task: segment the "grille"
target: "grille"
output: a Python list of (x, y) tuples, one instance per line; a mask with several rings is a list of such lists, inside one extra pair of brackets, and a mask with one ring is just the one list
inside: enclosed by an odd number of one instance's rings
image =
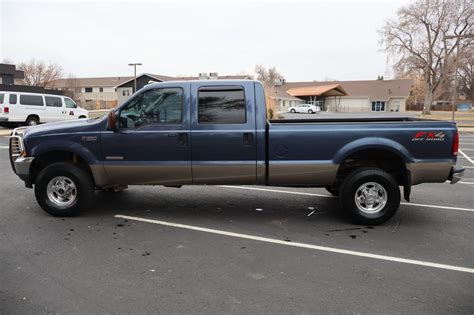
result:
[(9, 148), (10, 160), (14, 173), (15, 171), (14, 162), (21, 154), (24, 148), (23, 145), (23, 138), (22, 140), (23, 133), (25, 128), (16, 128), (10, 137)]
[(13, 160), (14, 160), (20, 155), (22, 151), (22, 147), (21, 138), (18, 136), (12, 136), (10, 139), (10, 155)]

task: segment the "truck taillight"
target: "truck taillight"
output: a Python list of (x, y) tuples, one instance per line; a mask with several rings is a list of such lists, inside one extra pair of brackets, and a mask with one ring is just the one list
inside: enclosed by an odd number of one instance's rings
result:
[(4, 111), (3, 109), (4, 114), (9, 114), (9, 107), (4, 107)]
[(454, 136), (452, 150), (452, 154), (453, 156), (457, 156), (458, 155), (459, 145), (459, 135), (457, 131), (456, 132)]

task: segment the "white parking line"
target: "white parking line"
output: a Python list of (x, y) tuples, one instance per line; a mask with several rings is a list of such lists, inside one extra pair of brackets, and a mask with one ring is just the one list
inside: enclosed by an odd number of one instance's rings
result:
[(466, 151), (474, 151), (474, 149), (466, 149), (464, 148), (461, 150)]
[(460, 150), (458, 150), (460, 154), (461, 153), (471, 164), (474, 164), (474, 161), (462, 151)]
[(287, 246), (303, 248), (348, 255), (381, 260), (396, 262), (435, 268), (462, 272), (469, 273), (474, 273), (474, 268), (442, 264), (430, 262), (383, 255), (369, 253), (331, 247), (321, 246), (296, 242), (291, 242), (275, 239), (251, 235), (207, 228), (164, 221), (121, 215), (115, 215), (116, 218), (131, 220), (177, 228), (203, 232), (220, 235), (269, 243)]
[[(252, 187), (237, 186), (233, 186), (221, 185), (220, 187), (234, 189), (242, 189), (259, 191), (272, 192), (286, 194), (313, 196), (329, 198), (335, 198), (334, 196), (321, 194), (309, 193), (300, 192), (292, 191), (288, 191), (272, 189), (268, 189)], [(400, 202), (401, 205), (411, 206), (415, 206), (429, 208), (441, 209), (452, 210), (474, 212), (474, 209), (467, 208), (444, 206), (426, 204), (410, 203)]]

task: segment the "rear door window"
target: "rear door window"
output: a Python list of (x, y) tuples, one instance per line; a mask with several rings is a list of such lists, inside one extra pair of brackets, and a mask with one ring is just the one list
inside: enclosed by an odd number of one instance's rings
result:
[(9, 104), (13, 105), (17, 103), (17, 95), (15, 94), (10, 94), (9, 97)]
[(0, 104), (3, 104), (4, 102), (4, 94), (0, 94)]
[(201, 124), (246, 124), (246, 105), (244, 91), (243, 87), (235, 86), (223, 87), (215, 88), (212, 87), (199, 89), (198, 96), (198, 122)]
[(42, 106), (44, 106), (43, 99), (43, 97), (39, 95), (33, 95), (21, 94), (20, 97), (20, 104), (23, 105)]
[(45, 97), (46, 106), (53, 107), (62, 107), (62, 101), (60, 97), (56, 97), (46, 96)]

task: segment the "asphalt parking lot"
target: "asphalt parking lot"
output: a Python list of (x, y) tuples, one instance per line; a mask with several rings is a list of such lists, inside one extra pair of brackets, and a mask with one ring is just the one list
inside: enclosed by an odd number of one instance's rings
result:
[(318, 313), (474, 313), (474, 133), (462, 133), (460, 142), (461, 152), (458, 164), (466, 167), (465, 179), (459, 184), (427, 184), (413, 187), (412, 204), (404, 203), (395, 217), (384, 225), (373, 227), (357, 226), (343, 220), (337, 212), (338, 202), (323, 189), (271, 188), (267, 187), (184, 187), (180, 189), (159, 187), (133, 187), (121, 193), (97, 193), (95, 205), (78, 218), (54, 218), (42, 211), (37, 204), (32, 190), (26, 189), (10, 168), (6, 138), (0, 138), (0, 201), (0, 314), (23, 313)]

